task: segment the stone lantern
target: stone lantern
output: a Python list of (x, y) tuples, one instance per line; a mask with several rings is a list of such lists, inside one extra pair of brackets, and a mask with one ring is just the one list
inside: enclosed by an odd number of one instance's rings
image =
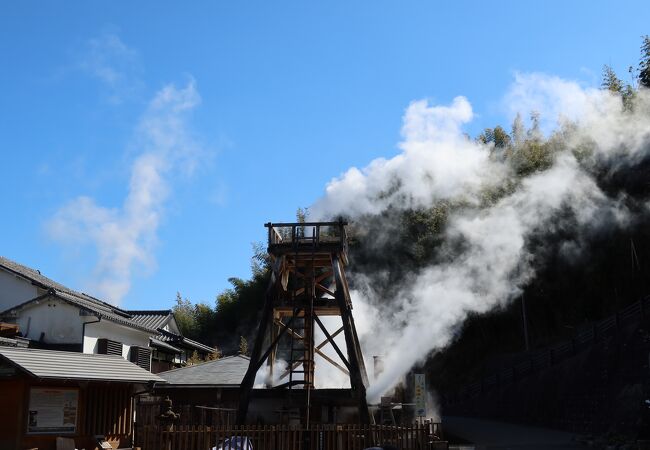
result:
[(167, 396), (163, 401), (162, 413), (157, 417), (161, 425), (161, 429), (165, 431), (173, 431), (174, 427), (174, 423), (179, 419), (181, 413), (175, 413), (172, 409), (172, 400)]

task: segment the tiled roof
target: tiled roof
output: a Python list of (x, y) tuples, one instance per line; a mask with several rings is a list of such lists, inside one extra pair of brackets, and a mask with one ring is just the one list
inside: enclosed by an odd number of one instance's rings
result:
[(112, 311), (114, 313), (126, 317), (130, 317), (127, 312), (119, 308), (87, 294), (76, 291), (44, 276), (37, 270), (28, 267), (10, 260), (4, 257), (0, 256), (0, 267), (28, 279), (38, 286), (44, 289), (54, 289), (58, 292), (64, 292), (86, 300), (94, 305), (95, 308)]
[(18, 263), (7, 258), (0, 256), (0, 267), (4, 268), (9, 271), (19, 275), (30, 280), (35, 284), (45, 289), (53, 288), (63, 292), (74, 292), (74, 291), (46, 277), (40, 273), (40, 271)]
[(193, 385), (226, 386), (239, 386), (244, 378), (250, 362), (250, 358), (242, 355), (236, 355), (234, 356), (224, 357), (220, 359), (201, 363), (160, 373), (157, 375), (167, 381), (168, 385)]
[(85, 298), (65, 293), (54, 292), (54, 296), (58, 297), (70, 303), (74, 304), (92, 312), (103, 318), (116, 323), (150, 333), (154, 334), (158, 332), (156, 330), (140, 324), (134, 321), (127, 315), (118, 314), (114, 311), (107, 308), (103, 308), (95, 303), (89, 301)]
[(6, 347), (0, 346), (0, 358), (5, 360), (36, 378), (48, 379), (93, 380), (100, 381), (123, 382), (140, 382), (145, 383), (151, 381), (164, 383), (164, 379), (116, 355), (105, 355), (23, 348)]
[(0, 335), (0, 346), (19, 347), (23, 348), (27, 348), (29, 344), (29, 340), (21, 337), (12, 338), (2, 337)]
[(210, 353), (214, 351), (214, 348), (208, 346), (198, 342), (185, 337), (182, 337), (182, 338), (181, 342), (186, 345), (193, 348)]
[(170, 332), (165, 330), (159, 329), (160, 334), (157, 337), (158, 340), (180, 346), (197, 350), (204, 352), (211, 353), (214, 349), (206, 345), (190, 339), (178, 334)]
[(0, 256), (0, 267), (6, 270), (29, 280), (40, 288), (48, 290), (48, 293), (42, 296), (12, 307), (4, 311), (0, 312), (0, 315), (5, 315), (20, 309), (37, 300), (50, 296), (54, 296), (97, 315), (107, 320), (154, 334), (157, 333), (157, 330), (138, 323), (132, 320), (130, 314), (126, 311), (82, 292), (75, 291), (40, 274), (40, 272)]
[(152, 337), (150, 339), (150, 346), (159, 348), (164, 349), (173, 353), (180, 354), (183, 352), (183, 351), (171, 345), (156, 338)]
[(141, 325), (151, 329), (156, 329), (163, 328), (173, 316), (172, 310), (128, 310), (127, 313), (131, 316), (131, 320)]
[(89, 295), (71, 289), (44, 276), (38, 271), (0, 256), (0, 269), (4, 269), (17, 275), (29, 280), (37, 286), (48, 291), (48, 293), (0, 312), (0, 316), (7, 315), (28, 305), (35, 301), (51, 296), (57, 297), (67, 302), (77, 306), (107, 320), (153, 334), (158, 334), (157, 339), (162, 342), (180, 345), (205, 352), (210, 352), (214, 349), (210, 347), (177, 334), (161, 330), (173, 316), (172, 310), (124, 310)]

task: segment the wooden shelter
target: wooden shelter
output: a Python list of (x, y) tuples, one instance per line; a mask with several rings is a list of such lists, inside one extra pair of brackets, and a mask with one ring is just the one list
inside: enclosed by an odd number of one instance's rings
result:
[(26, 449), (55, 450), (57, 437), (73, 438), (76, 448), (97, 449), (97, 435), (103, 435), (114, 448), (131, 447), (133, 435), (133, 395), (144, 390), (151, 384), (157, 382), (164, 383), (163, 379), (118, 356), (10, 347), (0, 347), (0, 398), (4, 399), (0, 413), (0, 448), (4, 450), (21, 450)]

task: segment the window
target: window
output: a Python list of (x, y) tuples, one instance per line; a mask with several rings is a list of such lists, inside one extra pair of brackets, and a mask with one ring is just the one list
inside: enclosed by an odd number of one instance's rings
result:
[(130, 350), (130, 361), (148, 371), (150, 371), (151, 352), (149, 348), (136, 346), (132, 346)]
[(100, 338), (98, 341), (98, 354), (117, 355), (122, 356), (122, 343), (104, 338)]

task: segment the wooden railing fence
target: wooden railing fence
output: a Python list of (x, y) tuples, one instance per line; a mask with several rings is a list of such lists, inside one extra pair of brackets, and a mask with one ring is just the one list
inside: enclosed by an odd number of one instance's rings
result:
[(419, 450), (448, 449), (447, 443), (441, 440), (442, 436), (441, 428), (439, 423), (426, 422), (409, 426), (348, 425), (319, 425), (306, 429), (280, 425), (270, 426), (219, 426), (215, 427), (205, 426), (175, 426), (172, 431), (163, 431), (157, 426), (144, 426), (138, 444), (143, 450), (208, 450), (217, 447), (227, 439), (237, 436), (249, 438), (254, 450), (359, 450), (378, 445), (392, 445), (400, 450)]

